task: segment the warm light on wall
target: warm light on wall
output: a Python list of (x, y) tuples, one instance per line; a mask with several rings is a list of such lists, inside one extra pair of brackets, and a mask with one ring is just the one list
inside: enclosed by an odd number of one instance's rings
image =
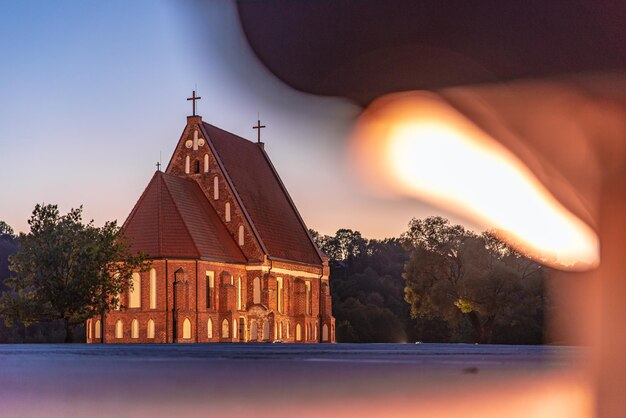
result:
[(548, 264), (564, 269), (587, 269), (599, 263), (598, 238), (593, 230), (564, 207), (547, 189), (518, 157), (433, 93), (412, 92), (391, 95), (375, 101), (363, 115), (357, 126), (353, 142), (354, 152), (361, 172), (368, 183), (394, 193), (421, 199), (464, 217), (486, 229), (496, 229), (523, 252)]

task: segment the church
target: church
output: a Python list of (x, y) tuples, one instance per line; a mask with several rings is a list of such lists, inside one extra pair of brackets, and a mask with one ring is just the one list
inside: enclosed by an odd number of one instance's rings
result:
[(181, 343), (242, 342), (335, 343), (335, 322), (331, 310), (328, 260), (316, 246), (260, 140), (260, 122), (253, 128), (258, 129), (258, 142), (252, 142), (205, 122), (195, 111), (195, 91), (193, 95), (193, 115), (187, 117), (187, 123), (164, 173), (157, 170), (124, 223), (123, 229), (133, 251), (141, 251), (149, 255), (151, 265), (148, 271), (133, 273), (133, 288), (121, 295), (119, 305), (105, 315), (87, 321), (87, 343)]

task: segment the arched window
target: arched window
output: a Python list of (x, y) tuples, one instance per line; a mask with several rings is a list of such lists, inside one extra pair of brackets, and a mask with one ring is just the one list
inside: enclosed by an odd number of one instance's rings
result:
[(231, 220), (231, 209), (230, 204), (231, 203), (227, 202), (225, 204), (225, 220), (226, 222), (230, 222)]
[(100, 339), (101, 337), (101, 321), (99, 320), (98, 319), (95, 323), (95, 332), (94, 334), (96, 339)]
[(270, 330), (270, 326), (269, 321), (266, 320), (264, 323), (263, 330), (263, 340), (267, 340), (270, 338), (269, 334)]
[(88, 319), (86, 327), (87, 329), (87, 338), (90, 339), (92, 338), (92, 321)]
[(141, 278), (139, 273), (136, 272), (132, 274), (132, 287), (129, 291), (129, 308), (140, 308), (141, 304)]
[(198, 160), (196, 160), (194, 166), (195, 164), (195, 173), (198, 174), (201, 172), (200, 161)]
[(318, 339), (318, 324), (316, 320), (316, 323), (314, 325), (314, 338), (313, 338), (316, 342)]
[(204, 173), (208, 173), (209, 171), (209, 156), (210, 155), (206, 154), (204, 156)]
[(260, 277), (255, 277), (253, 281), (253, 303), (256, 304), (261, 304), (261, 300)]
[(277, 277), (277, 302), (278, 312), (281, 313), (283, 312), (283, 278), (279, 277), (278, 279)]
[(209, 310), (212, 306), (212, 297), (214, 286), (214, 272), (212, 271), (206, 271), (206, 306)]
[(301, 341), (302, 339), (302, 334), (301, 325), (298, 323), (296, 326), (296, 339), (297, 341)]
[(288, 340), (290, 337), (290, 322), (291, 321), (287, 320), (286, 331), (286, 336)]
[(306, 289), (305, 300), (305, 313), (308, 315), (312, 314), (311, 313), (311, 282), (306, 280), (305, 285)]
[(187, 318), (186, 317), (183, 323), (183, 339), (190, 339), (191, 337), (191, 323), (189, 319)]
[(232, 323), (233, 333), (233, 338), (236, 339), (238, 338), (237, 327), (237, 323), (236, 319), (233, 319), (233, 325)]
[(250, 333), (251, 335), (250, 337), (251, 341), (257, 341), (258, 339), (258, 329), (257, 324), (255, 320), (252, 320), (251, 323)]
[(188, 154), (185, 158), (185, 173), (188, 174), (190, 173), (190, 157)]
[(213, 324), (211, 318), (209, 318), (207, 322), (207, 338), (209, 338), (209, 339), (213, 338)]
[[(116, 293), (115, 296), (115, 301), (114, 310), (120, 310), (121, 308), (121, 295), (120, 293)], [(114, 276), (117, 282), (120, 276), (119, 273), (115, 273)]]
[(305, 324), (305, 341), (309, 340), (309, 325), (307, 324)]
[(149, 291), (150, 301), (150, 309), (156, 309), (156, 303), (157, 305), (156, 296), (156, 285), (157, 287), (156, 280), (156, 271), (153, 267), (150, 270), (150, 287)]
[(242, 309), (242, 282), (241, 277), (238, 277), (237, 284), (237, 309), (240, 310)]
[(137, 319), (133, 319), (131, 323), (131, 338), (135, 339), (138, 338), (139, 338), (139, 325)]
[(222, 322), (222, 330), (221, 334), (222, 338), (229, 338), (230, 332), (229, 320), (225, 319)]
[(243, 246), (244, 244), (244, 229), (243, 225), (240, 225), (238, 231), (238, 242), (240, 246)]
[(219, 181), (217, 176), (215, 176), (213, 181), (214, 195), (214, 200), (218, 200), (219, 198)]
[(328, 341), (328, 325), (326, 324), (324, 324), (322, 328), (322, 340), (324, 341)]
[(123, 339), (123, 324), (121, 320), (117, 320), (115, 327), (115, 338), (121, 339), (122, 337)]
[(154, 339), (155, 337), (155, 324), (153, 320), (151, 319), (150, 318), (147, 324), (147, 338), (150, 339)]
[(282, 340), (283, 336), (283, 324), (281, 321), (278, 326), (278, 338)]

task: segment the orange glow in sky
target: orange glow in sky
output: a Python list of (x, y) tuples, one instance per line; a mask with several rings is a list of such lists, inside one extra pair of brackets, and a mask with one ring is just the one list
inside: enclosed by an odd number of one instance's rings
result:
[(379, 191), (421, 199), (465, 218), (486, 229), (496, 229), (509, 241), (527, 254), (556, 267), (567, 269), (587, 269), (599, 263), (598, 238), (592, 229), (566, 209), (544, 186), (519, 158), (434, 94), (423, 91), (391, 95), (374, 102), (363, 115), (357, 126), (352, 145), (360, 171), (369, 184)]

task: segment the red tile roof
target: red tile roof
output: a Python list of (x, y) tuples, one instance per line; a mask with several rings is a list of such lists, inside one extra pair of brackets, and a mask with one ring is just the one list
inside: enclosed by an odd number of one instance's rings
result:
[(321, 256), (308, 234), (306, 227), (281, 180), (264, 150), (257, 144), (204, 122), (205, 135), (216, 152), (216, 156), (222, 165), (248, 215), (262, 246), (266, 249), (270, 257), (317, 265), (322, 264)]
[(191, 179), (177, 177), (160, 172), (156, 172), (124, 224), (125, 233), (134, 251), (143, 251), (153, 258), (199, 258), (231, 262), (247, 262), (245, 257), (196, 182)]

